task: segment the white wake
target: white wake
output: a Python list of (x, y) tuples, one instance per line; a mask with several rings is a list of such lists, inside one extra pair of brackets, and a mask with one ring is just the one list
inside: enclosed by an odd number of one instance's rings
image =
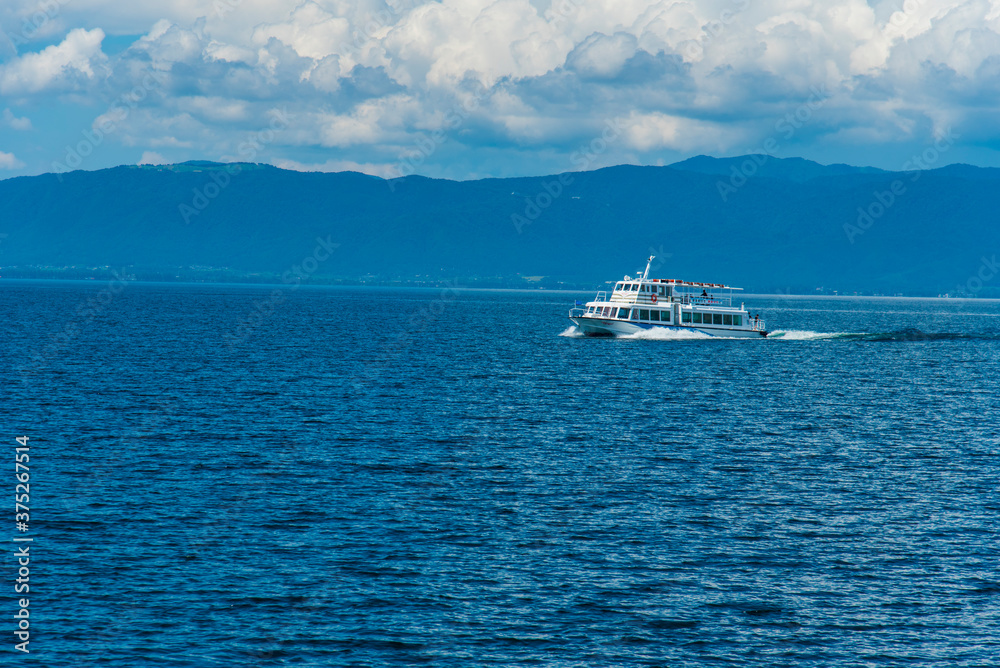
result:
[[(717, 335), (709, 335), (696, 330), (683, 330), (656, 327), (648, 329), (644, 329), (631, 334), (617, 334), (616, 338), (624, 339), (665, 341), (722, 339), (727, 340), (741, 337), (727, 337), (723, 334)], [(825, 340), (845, 337), (858, 336), (855, 334), (840, 332), (820, 332), (808, 330), (776, 330), (769, 333), (765, 340), (804, 341)], [(581, 338), (585, 337), (582, 331), (573, 324), (561, 332), (558, 336), (572, 338)]]
[(720, 337), (713, 336), (694, 330), (686, 330), (668, 329), (660, 327), (653, 327), (655, 328), (641, 330), (632, 334), (622, 335), (618, 335), (618, 338), (626, 339), (649, 340), (706, 340)]
[(769, 340), (792, 340), (801, 341), (831, 339), (844, 336), (844, 333), (839, 333), (819, 332), (807, 330), (776, 330), (769, 333), (766, 338)]
[(578, 328), (574, 325), (571, 325), (558, 335), (562, 337), (577, 338), (583, 338), (584, 336), (583, 332)]

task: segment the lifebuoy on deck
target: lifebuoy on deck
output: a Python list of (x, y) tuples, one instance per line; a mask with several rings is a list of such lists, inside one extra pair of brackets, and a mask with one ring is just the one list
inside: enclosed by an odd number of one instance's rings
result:
[(657, 296), (656, 294), (652, 294), (650, 298), (652, 304), (653, 302), (653, 304), (657, 303)]

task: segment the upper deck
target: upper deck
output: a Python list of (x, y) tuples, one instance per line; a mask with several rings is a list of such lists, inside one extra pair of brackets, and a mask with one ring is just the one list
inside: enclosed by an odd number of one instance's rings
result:
[(616, 283), (609, 300), (605, 292), (599, 292), (595, 301), (604, 301), (621, 304), (664, 304), (678, 303), (686, 305), (732, 308), (732, 291), (742, 289), (722, 284), (695, 282), (676, 279), (631, 278), (626, 276), (623, 280)]

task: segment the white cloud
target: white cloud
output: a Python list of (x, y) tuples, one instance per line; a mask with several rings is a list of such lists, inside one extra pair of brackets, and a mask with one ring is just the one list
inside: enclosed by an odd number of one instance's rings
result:
[(246, 120), (248, 116), (248, 103), (243, 100), (236, 100), (215, 96), (188, 96), (175, 99), (177, 108), (194, 116), (211, 121), (222, 122), (230, 122)]
[(13, 114), (9, 108), (5, 108), (3, 114), (4, 123), (14, 130), (28, 130), (32, 129), (32, 124), (29, 118), (25, 117), (18, 118)]
[(17, 159), (14, 154), (0, 151), (0, 169), (12, 170), (24, 168), (24, 163)]
[(338, 46), (348, 41), (350, 24), (347, 19), (334, 16), (310, 0), (306, 0), (293, 11), (287, 21), (259, 26), (253, 31), (252, 40), (259, 45), (265, 45), (270, 39), (275, 38), (294, 49), (299, 56), (320, 60), (336, 52)]
[(379, 141), (383, 135), (379, 121), (380, 111), (375, 105), (364, 105), (353, 114), (349, 115), (328, 114), (319, 116), (320, 133), (319, 138), (321, 145), (329, 147), (345, 147), (360, 144), (367, 144)]
[(383, 178), (393, 178), (399, 175), (396, 164), (380, 163), (361, 163), (349, 160), (330, 159), (322, 163), (305, 163), (288, 159), (276, 159), (273, 164), (280, 168), (294, 171), (307, 172), (332, 172), (353, 171)]
[(610, 79), (620, 72), (628, 59), (635, 55), (638, 48), (638, 41), (635, 36), (627, 33), (619, 32), (612, 35), (607, 35), (600, 33), (594, 33), (577, 46), (567, 59), (567, 65), (585, 77)]
[(72, 89), (82, 80), (94, 79), (105, 66), (107, 59), (101, 50), (101, 43), (105, 36), (100, 28), (91, 30), (78, 29), (72, 30), (60, 44), (50, 46), (39, 52), (27, 53), (0, 67), (0, 93), (5, 94), (37, 93), (49, 89)]
[[(279, 140), (281, 159), (300, 165), (358, 164), (372, 173), (395, 162), (427, 133), (441, 129), (449, 139), (421, 168), (438, 173), (460, 163), (465, 173), (489, 173), (491, 165), (521, 161), (526, 173), (535, 170), (532, 154), (569, 167), (569, 157), (606, 118), (628, 119), (622, 138), (609, 146), (601, 161), (657, 161), (664, 153), (734, 153), (753, 149), (818, 89), (827, 90), (829, 99), (781, 145), (791, 155), (831, 149), (878, 157), (877, 146), (930, 140), (947, 127), (977, 126), (964, 134), (985, 146), (997, 145), (995, 116), (1000, 118), (1000, 0), (842, 0), (551, 0), (348, 0), (188, 0), (123, 4), (114, 0), (75, 0), (64, 3), (49, 27), (81, 25), (55, 45), (28, 51), (0, 66), (0, 93), (16, 96), (10, 107), (23, 110), (30, 103), (110, 103), (137, 86), (152, 68), (164, 79), (115, 129), (113, 142), (136, 147), (184, 147), (191, 158), (228, 154), (248, 134), (268, 125), (267, 110), (287, 104), (293, 119)], [(101, 50), (103, 30), (145, 35), (110, 60)], [(457, 101), (480, 93), (480, 107), (453, 123)], [(35, 0), (12, 0), (13, 9), (0, 9), (0, 19), (25, 16)], [(81, 105), (82, 128), (90, 125), (95, 113)], [(0, 125), (31, 123), (11, 114)], [(316, 153), (335, 149), (338, 157), (325, 161)]]
[(167, 164), (167, 160), (159, 153), (151, 151), (144, 151), (140, 159), (138, 164), (143, 165), (156, 165)]

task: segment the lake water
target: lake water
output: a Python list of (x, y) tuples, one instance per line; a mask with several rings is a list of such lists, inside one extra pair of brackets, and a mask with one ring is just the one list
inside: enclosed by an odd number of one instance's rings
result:
[[(1000, 664), (1000, 493), (1000, 303), (988, 301), (835, 298), (744, 297), (779, 336), (765, 340), (582, 339), (568, 335), (566, 310), (584, 294), (563, 293), (30, 282), (0, 282), (4, 384), (0, 422), (12, 472), (16, 436), (30, 436), (31, 530), (19, 534), (10, 518), (8, 539), (31, 536), (30, 663), (42, 666), (712, 666), (980, 666)], [(14, 542), (4, 558), (5, 628), (14, 629)]]

